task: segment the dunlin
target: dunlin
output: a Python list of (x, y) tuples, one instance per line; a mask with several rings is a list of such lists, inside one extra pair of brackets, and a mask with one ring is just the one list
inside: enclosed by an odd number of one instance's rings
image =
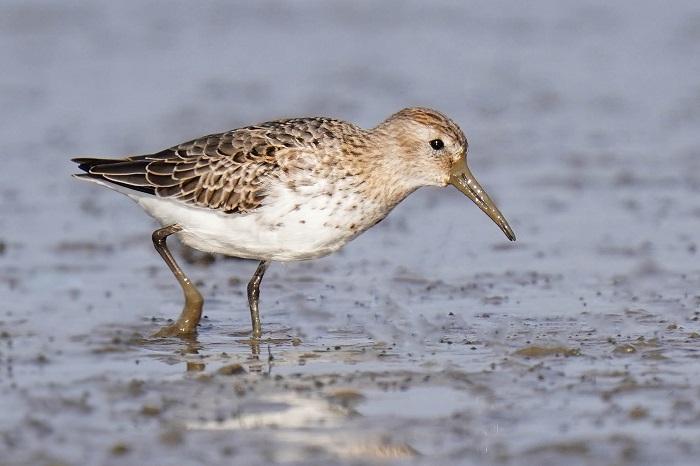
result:
[(400, 202), (419, 187), (453, 185), (468, 197), (495, 222), (511, 242), (515, 236), (507, 221), (472, 175), (467, 165), (467, 140), (458, 125), (441, 113), (428, 108), (407, 108), (396, 113), (374, 128), (366, 130), (347, 122), (329, 118), (302, 118), (278, 120), (202, 137), (153, 154), (117, 159), (73, 158), (84, 173), (75, 176), (107, 187), (129, 196), (163, 226), (152, 234), (154, 246), (174, 274), (184, 291), (185, 305), (177, 321), (158, 332), (157, 336), (190, 336), (195, 334), (203, 306), (203, 297), (178, 265), (166, 245), (166, 237), (175, 233), (183, 243), (198, 250), (260, 261), (247, 289), (254, 339), (262, 336), (258, 307), (260, 282), (271, 261), (292, 261), (318, 258), (332, 253), (380, 221)]

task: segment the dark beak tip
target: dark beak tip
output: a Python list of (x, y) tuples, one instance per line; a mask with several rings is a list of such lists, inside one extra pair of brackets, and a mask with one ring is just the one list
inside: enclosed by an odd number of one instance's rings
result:
[(502, 231), (508, 239), (510, 241), (516, 241), (516, 236), (514, 232), (510, 227), (510, 225), (506, 224), (500, 227)]

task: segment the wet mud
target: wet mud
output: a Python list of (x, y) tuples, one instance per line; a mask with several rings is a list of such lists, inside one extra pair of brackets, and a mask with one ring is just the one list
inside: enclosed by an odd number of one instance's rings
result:
[[(1, 132), (4, 143), (0, 189), (0, 465), (234, 464), (631, 464), (694, 464), (700, 454), (700, 270), (697, 251), (700, 240), (700, 10), (694, 2), (580, 2), (525, 5), (519, 2), (435, 3), (428, 12), (422, 2), (349, 3), (327, 2), (233, 4), (213, 1), (196, 6), (175, 1), (164, 11), (158, 2), (6, 2), (0, 6), (0, 52), (7, 62), (0, 74)], [(200, 135), (284, 116), (328, 115), (370, 126), (409, 104), (434, 106), (458, 121), (470, 139), (470, 167), (512, 225), (519, 241), (510, 244), (488, 218), (454, 189), (420, 189), (386, 219), (333, 256), (314, 261), (270, 266), (261, 287), (262, 340), (251, 341), (245, 287), (256, 266), (254, 262), (201, 255), (171, 242), (174, 253), (205, 297), (204, 316), (194, 340), (152, 337), (182, 309), (181, 289), (153, 248), (149, 235), (157, 226), (126, 197), (72, 180), (70, 157), (127, 155), (151, 152)]]

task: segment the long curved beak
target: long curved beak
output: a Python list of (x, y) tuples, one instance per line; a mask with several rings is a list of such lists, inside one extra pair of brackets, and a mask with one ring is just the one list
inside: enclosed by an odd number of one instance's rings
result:
[(464, 194), (468, 197), (487, 215), (495, 222), (511, 242), (516, 240), (515, 234), (502, 214), (473, 176), (468, 167), (466, 161), (466, 153), (459, 160), (455, 162), (450, 172), (449, 184), (453, 185)]

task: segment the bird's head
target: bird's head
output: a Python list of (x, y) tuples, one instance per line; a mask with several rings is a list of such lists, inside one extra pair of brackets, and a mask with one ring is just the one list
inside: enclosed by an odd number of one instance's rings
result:
[(402, 155), (396, 158), (401, 167), (396, 167), (412, 178), (417, 186), (445, 186), (450, 183), (469, 198), (499, 226), (509, 240), (514, 241), (515, 235), (505, 218), (474, 177), (468, 167), (467, 162), (468, 143), (464, 134), (458, 125), (448, 117), (434, 110), (425, 108), (407, 108), (391, 116), (375, 129), (392, 139), (397, 152)]

